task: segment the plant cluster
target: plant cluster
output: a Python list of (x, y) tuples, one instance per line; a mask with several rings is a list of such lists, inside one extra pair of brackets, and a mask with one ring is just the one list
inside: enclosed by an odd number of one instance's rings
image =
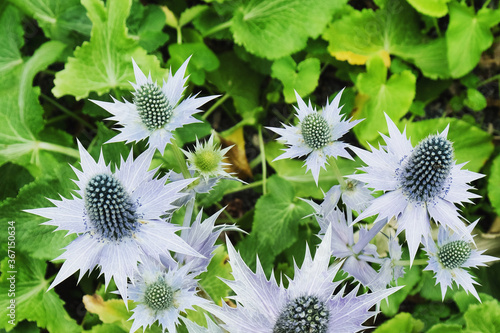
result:
[(225, 0), (141, 2), (134, 0), (9, 0), (0, 4), (0, 118), (4, 125), (0, 138), (0, 213), (3, 222), (0, 276), (0, 328), (8, 331), (91, 332), (357, 332), (369, 329), (379, 333), (401, 330), (412, 332), (495, 332), (500, 314), (500, 291), (495, 283), (498, 265), (483, 269), (498, 260), (498, 214), (500, 210), (500, 159), (496, 145), (500, 131), (498, 119), (498, 62), (500, 10), (495, 2), (395, 0), (358, 1), (294, 0), (229, 1)]

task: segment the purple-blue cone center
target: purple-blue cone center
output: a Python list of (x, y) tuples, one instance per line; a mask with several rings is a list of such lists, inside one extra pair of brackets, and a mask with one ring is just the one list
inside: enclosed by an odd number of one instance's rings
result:
[(422, 140), (415, 148), (413, 152), (410, 156), (400, 178), (403, 191), (411, 200), (420, 202), (432, 200), (443, 191), (447, 179), (450, 174), (453, 163), (453, 150), (452, 143), (444, 137), (435, 135)]
[(141, 119), (149, 130), (155, 130), (164, 127), (170, 120), (173, 113), (173, 109), (163, 91), (156, 84), (150, 83), (146, 83), (138, 88), (134, 95), (133, 101), (136, 106)]
[(311, 113), (304, 118), (301, 123), (301, 127), (302, 135), (307, 146), (313, 149), (320, 149), (322, 148), (331, 142), (331, 131), (327, 121), (320, 114), (316, 113)]
[(144, 293), (144, 301), (145, 305), (151, 309), (156, 311), (160, 311), (165, 310), (169, 308), (173, 305), (174, 297), (172, 288), (164, 281), (160, 279), (156, 282), (152, 284), (147, 286)]
[(449, 269), (452, 269), (460, 267), (468, 260), (470, 256), (472, 251), (468, 243), (461, 240), (456, 240), (458, 241), (453, 241), (446, 244), (441, 247), (438, 252), (438, 256), (439, 260), (443, 266)]
[(136, 209), (124, 187), (114, 176), (106, 174), (98, 174), (91, 178), (87, 184), (84, 191), (85, 207), (91, 225), (97, 234), (109, 240), (116, 241), (131, 236), (132, 232), (138, 227)]
[(325, 333), (328, 331), (329, 313), (328, 309), (325, 303), (320, 300), (315, 296), (301, 296), (290, 301), (281, 312), (273, 328), (273, 333), (305, 332), (312, 333)]

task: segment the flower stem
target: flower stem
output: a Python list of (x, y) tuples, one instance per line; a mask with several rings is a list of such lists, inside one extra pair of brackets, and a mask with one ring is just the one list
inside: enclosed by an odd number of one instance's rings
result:
[(362, 251), (366, 246), (382, 229), (387, 223), (388, 222), (387, 218), (386, 218), (376, 222), (372, 227), (372, 228), (368, 230), (367, 234), (354, 245), (352, 249), (353, 253), (358, 254), (362, 252)]
[(210, 35), (225, 29), (229, 28), (232, 24), (232, 20), (230, 20), (228, 21), (223, 23), (216, 26), (212, 28), (208, 31), (203, 34), (203, 37), (206, 37)]
[(79, 159), (80, 157), (79, 151), (75, 149), (58, 145), (46, 142), (38, 142), (38, 145), (37, 145), (40, 150), (43, 150), (55, 152), (59, 153)]
[(262, 185), (263, 184), (263, 180), (259, 180), (249, 184), (241, 186), (242, 187), (227, 190), (224, 194), (225, 195), (238, 192), (252, 188), (254, 188)]
[(334, 158), (329, 161), (332, 167), (334, 174), (337, 179), (342, 190), (344, 190), (346, 187), (346, 183), (339, 169), (335, 158)]
[(267, 178), (267, 167), (265, 155), (265, 150), (262, 132), (262, 126), (258, 127), (259, 146), (261, 153), (261, 157), (262, 175), (262, 179), (263, 183), (262, 184), (263, 194), (264, 196), (267, 192), (266, 180)]
[(42, 93), (41, 92), (40, 97), (41, 97), (56, 107), (68, 116), (73, 118), (84, 125), (85, 126), (91, 129), (96, 129), (96, 127), (85, 120), (79, 116), (74, 112), (71, 111), (59, 103), (57, 101)]
[(172, 150), (175, 158), (181, 170), (181, 172), (185, 179), (187, 179), (192, 178), (192, 177), (187, 167), (185, 159), (183, 154), (181, 150), (177, 144), (177, 141), (174, 139), (172, 142)]
[(183, 227), (186, 228), (181, 231), (181, 237), (185, 236), (189, 227), (191, 226), (191, 219), (194, 208), (195, 200), (194, 198), (193, 198), (189, 200), (186, 205), (186, 209), (183, 221)]
[(206, 120), (210, 115), (213, 111), (215, 111), (217, 107), (218, 107), (227, 100), (230, 96), (229, 94), (226, 94), (219, 99), (205, 112), (201, 118), (203, 119), (201, 120)]
[[(416, 259), (413, 261), (413, 265), (424, 265), (428, 263), (427, 259)], [(396, 262), (396, 265), (403, 266), (410, 266), (410, 261), (408, 260), (400, 260)]]

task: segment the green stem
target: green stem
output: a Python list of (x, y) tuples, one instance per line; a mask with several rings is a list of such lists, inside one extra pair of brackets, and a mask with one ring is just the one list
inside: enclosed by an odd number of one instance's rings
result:
[(484, 85), (488, 83), (496, 80), (500, 80), (500, 74), (496, 74), (498, 75), (495, 75), (489, 78), (478, 84), (478, 87)]
[(56, 107), (68, 116), (73, 118), (84, 125), (85, 126), (91, 129), (96, 129), (96, 127), (77, 115), (76, 113), (71, 111), (59, 103), (57, 101), (42, 93), (40, 95), (43, 99), (47, 101)]
[(264, 196), (267, 192), (267, 187), (266, 183), (267, 175), (267, 167), (265, 155), (265, 150), (262, 132), (262, 126), (259, 126), (258, 129), (259, 146), (261, 153), (262, 178), (263, 184), (262, 183), (263, 194)]
[(220, 31), (229, 28), (232, 24), (232, 20), (225, 22), (216, 26), (212, 28), (204, 34), (203, 33), (203, 37), (206, 37), (210, 35)]
[(341, 189), (345, 189), (346, 187), (346, 183), (339, 169), (335, 158), (334, 158), (329, 161), (331, 166), (332, 166), (334, 174), (338, 181), (341, 187)]
[(178, 45), (182, 44), (182, 36), (181, 27), (178, 25), (176, 29), (177, 31), (177, 44), (180, 44)]
[(226, 101), (230, 96), (229, 94), (226, 94), (219, 99), (205, 112), (201, 118), (203, 119), (201, 120), (206, 120), (210, 115), (213, 111), (215, 111), (217, 107), (218, 107)]
[(231, 194), (229, 193), (234, 193), (238, 192), (252, 188), (258, 187), (262, 185), (263, 184), (263, 180), (258, 180), (260, 181), (256, 181), (247, 185), (244, 185), (238, 188), (230, 189), (225, 192), (224, 191), (224, 195)]
[(58, 122), (66, 119), (70, 117), (66, 114), (63, 114), (49, 119), (45, 122), (45, 125), (49, 125), (53, 123), (57, 123)]
[(80, 157), (79, 151), (75, 149), (58, 145), (46, 142), (38, 142), (38, 147), (41, 151), (42, 150), (50, 151), (59, 153), (79, 159)]
[[(232, 223), (236, 225), (237, 223), (237, 221), (224, 209), (223, 212), (226, 216), (231, 222)], [(220, 209), (224, 208), (220, 203), (216, 203), (215, 205)]]
[(263, 162), (261, 162), (262, 160), (262, 154), (259, 154), (258, 156), (253, 159), (253, 160), (249, 162), (250, 169), (256, 168), (255, 167), (259, 164)]
[[(428, 263), (427, 259), (417, 259), (413, 261), (413, 265), (423, 265), (428, 264)], [(400, 260), (396, 262), (397, 265), (406, 266), (410, 266), (410, 261), (408, 260)]]
[(190, 173), (187, 167), (184, 155), (181, 150), (177, 144), (177, 141), (174, 139), (172, 143), (172, 150), (175, 158), (181, 170), (182, 174), (186, 180), (187, 179), (192, 178)]

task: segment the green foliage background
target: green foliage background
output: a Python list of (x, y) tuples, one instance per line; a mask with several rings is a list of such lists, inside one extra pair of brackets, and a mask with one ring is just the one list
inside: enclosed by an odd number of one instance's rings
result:
[[(302, 218), (312, 211), (299, 197), (319, 199), (336, 181), (330, 169), (321, 172), (319, 189), (298, 160), (273, 161), (283, 147), (262, 126), (275, 126), (293, 119), (294, 90), (320, 106), (346, 86), (342, 99), (343, 112), (356, 119), (365, 118), (346, 140), (366, 148), (379, 142), (381, 133), (387, 133), (384, 111), (402, 128), (406, 127), (413, 143), (450, 125), (449, 137), (454, 143), (456, 159), (470, 170), (487, 174), (475, 184), (482, 199), (464, 208), (463, 214), (469, 221), (481, 217), (480, 228), (487, 236), (476, 237), (477, 245), (488, 247), (493, 255), (499, 255), (500, 174), (499, 137), (500, 10), (496, 1), (414, 0), (333, 1), (329, 0), (207, 0), (201, 1), (72, 0), (9, 0), (0, 2), (0, 212), (1, 225), (0, 330), (26, 332), (128, 332), (130, 325), (123, 303), (103, 290), (95, 272), (76, 286), (74, 279), (46, 293), (60, 263), (50, 263), (74, 237), (40, 224), (44, 220), (21, 210), (49, 206), (48, 198), (68, 197), (74, 187), (70, 165), (78, 165), (77, 138), (96, 158), (102, 148), (107, 160), (115, 163), (132, 148), (122, 143), (102, 144), (114, 135), (106, 113), (87, 99), (110, 100), (110, 95), (131, 100), (132, 58), (159, 82), (191, 56), (189, 93), (222, 95), (201, 118), (205, 123), (181, 129), (178, 139), (189, 146), (195, 139), (209, 134), (212, 127), (226, 139), (239, 132), (248, 159), (247, 186), (223, 181), (211, 195), (200, 198), (198, 204), (208, 211), (227, 205), (229, 213), (220, 222), (236, 222), (248, 235), (230, 235), (251, 268), (257, 253), (267, 273), (293, 275), (293, 258), (301, 263), (307, 242), (313, 248), (318, 227), (313, 218)], [(482, 305), (461, 291), (448, 293), (444, 303), (431, 275), (413, 267), (400, 282), (407, 287), (390, 297), (376, 323), (376, 332), (500, 332), (499, 264), (477, 272), (481, 285)], [(231, 292), (216, 276), (231, 278), (224, 248), (220, 248), (200, 283), (215, 301)], [(16, 327), (9, 323), (7, 228), (9, 221), (16, 221)], [(360, 161), (338, 161), (343, 174), (353, 173)], [(173, 169), (168, 149), (163, 157), (158, 155), (154, 162)], [(100, 295), (102, 303), (81, 303), (84, 295)], [(203, 324), (203, 314), (189, 311), (188, 316)]]

